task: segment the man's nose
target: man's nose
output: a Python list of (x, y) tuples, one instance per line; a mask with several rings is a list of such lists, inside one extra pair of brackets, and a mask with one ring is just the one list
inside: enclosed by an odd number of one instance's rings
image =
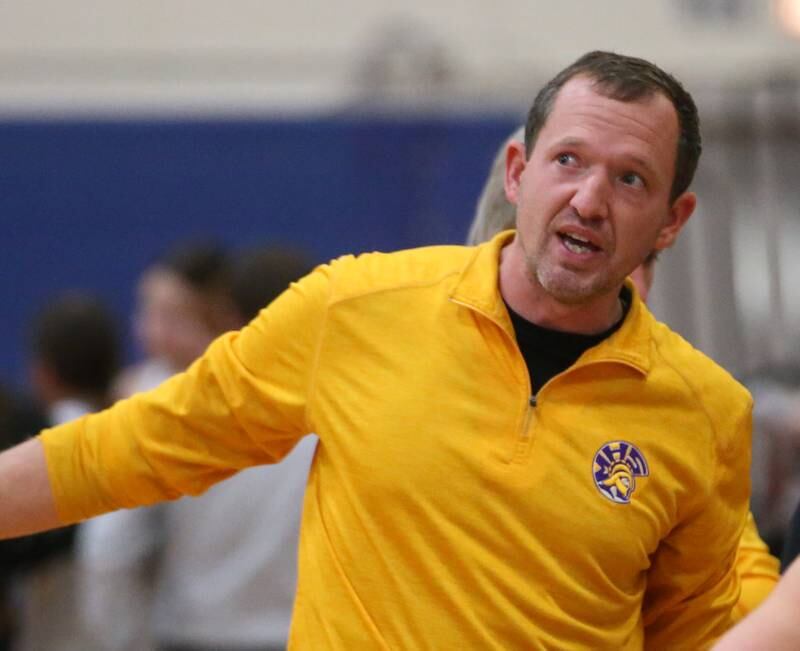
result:
[(571, 207), (584, 219), (603, 219), (608, 218), (610, 194), (609, 180), (604, 173), (598, 171), (584, 175), (579, 181), (574, 194), (570, 202)]

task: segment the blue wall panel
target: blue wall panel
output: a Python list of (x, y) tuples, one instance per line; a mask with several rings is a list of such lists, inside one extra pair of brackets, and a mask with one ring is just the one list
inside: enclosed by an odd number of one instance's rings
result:
[(0, 265), (0, 381), (18, 383), (24, 378), (26, 329), (34, 312), (50, 297), (66, 288), (89, 288), (109, 300), (124, 327), (131, 309), (133, 289), (138, 274), (157, 253), (186, 238), (214, 237), (231, 246), (283, 241), (305, 247), (317, 262), (345, 253), (462, 241), (494, 150), (516, 124), (509, 115), (477, 118), (396, 120), (386, 118), (253, 121), (84, 121), (0, 123), (0, 222), (3, 226)]

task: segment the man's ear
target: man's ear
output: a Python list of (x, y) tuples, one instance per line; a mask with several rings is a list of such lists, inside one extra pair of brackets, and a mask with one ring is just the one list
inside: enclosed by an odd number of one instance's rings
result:
[(695, 193), (691, 192), (685, 192), (676, 198), (671, 207), (668, 216), (668, 220), (659, 233), (654, 248), (658, 250), (662, 250), (671, 247), (677, 239), (679, 233), (694, 211), (697, 203), (697, 198)]
[(504, 186), (506, 197), (511, 204), (517, 205), (519, 197), (520, 180), (523, 172), (526, 166), (526, 155), (524, 143), (512, 139), (507, 145), (506, 156), (506, 169)]

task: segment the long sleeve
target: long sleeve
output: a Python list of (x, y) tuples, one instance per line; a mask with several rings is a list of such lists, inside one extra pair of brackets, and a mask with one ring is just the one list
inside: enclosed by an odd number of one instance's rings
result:
[(187, 372), (178, 374), (154, 390), (120, 402), (106, 411), (42, 433), (49, 473), (60, 518), (68, 523), (120, 508), (146, 505), (188, 494), (195, 495), (247, 466), (280, 461), (309, 430), (307, 419), (307, 401), (328, 298), (328, 267), (322, 267), (291, 287), (241, 331), (221, 336)]

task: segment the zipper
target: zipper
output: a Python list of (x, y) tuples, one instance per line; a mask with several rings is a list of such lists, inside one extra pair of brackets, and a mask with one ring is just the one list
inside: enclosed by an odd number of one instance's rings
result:
[(526, 410), (521, 429), (518, 433), (512, 456), (510, 460), (511, 463), (523, 463), (529, 455), (537, 420), (537, 409), (539, 405), (539, 400), (542, 390), (559, 378), (579, 368), (596, 364), (609, 363), (621, 364), (639, 370), (636, 365), (621, 359), (602, 359), (574, 364), (560, 373), (552, 377), (534, 394), (530, 382), (530, 374), (515, 337), (506, 331), (502, 324), (489, 314), (475, 306), (450, 297), (451, 301), (468, 309), (478, 312), (497, 326), (511, 342), (524, 369), (524, 380), (528, 396)]
[(451, 301), (466, 308), (479, 313), (497, 326), (497, 327), (510, 342), (516, 353), (517, 359), (521, 361), (524, 372), (523, 379), (527, 397), (527, 405), (521, 429), (517, 434), (516, 439), (513, 445), (512, 452), (509, 462), (522, 462), (527, 456), (532, 438), (532, 431), (535, 421), (536, 395), (533, 394), (530, 382), (530, 374), (515, 337), (497, 320), (491, 315), (475, 306), (450, 297)]
[[(636, 366), (622, 360), (594, 360), (588, 362), (576, 363), (552, 377), (535, 393), (530, 393), (526, 412), (521, 430), (518, 437), (512, 462), (521, 463), (528, 459), (533, 439), (533, 432), (536, 426), (537, 416), (537, 411), (540, 401), (539, 397), (545, 388), (562, 377), (577, 369), (597, 364), (608, 363), (621, 364), (638, 370)], [(522, 356), (519, 350), (518, 354)]]
[(528, 399), (528, 403), (523, 421), (522, 427), (518, 435), (514, 453), (511, 462), (514, 463), (520, 463), (525, 461), (529, 455), (529, 451), (532, 443), (533, 436), (533, 432), (536, 422), (536, 410), (538, 402), (536, 394), (531, 394)]

